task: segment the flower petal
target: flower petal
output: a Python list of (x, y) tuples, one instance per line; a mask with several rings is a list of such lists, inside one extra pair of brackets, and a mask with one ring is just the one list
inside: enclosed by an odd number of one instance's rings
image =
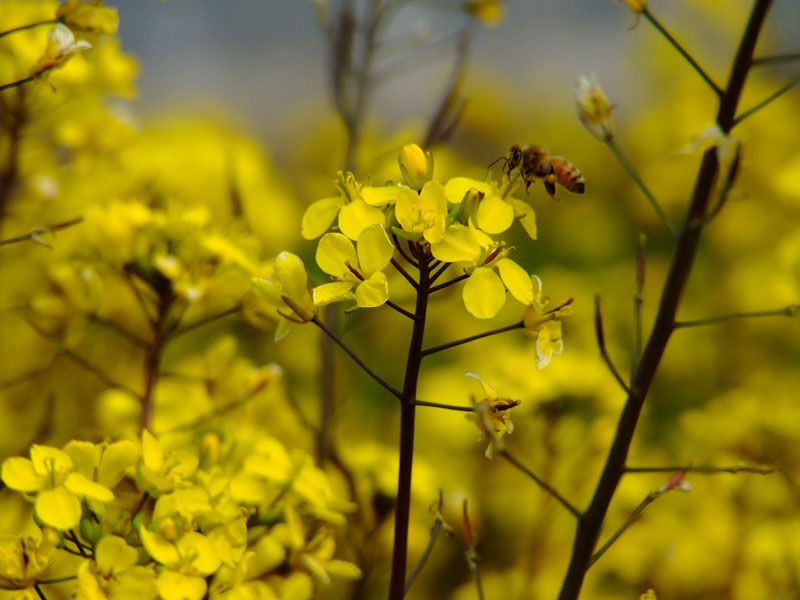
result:
[(335, 219), (340, 208), (342, 200), (339, 196), (316, 201), (309, 206), (305, 212), (302, 219), (302, 236), (306, 239), (314, 239), (325, 233), (330, 227)]
[(431, 251), (434, 257), (443, 262), (447, 262), (451, 263), (465, 261), (474, 263), (480, 258), (481, 252), (481, 247), (480, 238), (475, 230), (460, 224), (453, 224), (446, 229), (443, 239), (441, 243), (431, 245)]
[(517, 300), (526, 305), (531, 304), (533, 300), (533, 286), (530, 275), (524, 269), (511, 259), (506, 258), (499, 261), (495, 264), (499, 272), (501, 278), (506, 287)]
[(355, 283), (348, 281), (343, 282), (334, 282), (320, 285), (313, 289), (313, 297), (315, 306), (324, 306), (333, 302), (337, 302), (352, 299), (352, 295), (351, 291)]
[(468, 279), (463, 289), (462, 295), (465, 306), (472, 315), (478, 318), (493, 318), (499, 311), (505, 302), (505, 288), (499, 277), (490, 268), (478, 267)]
[(356, 288), (356, 300), (358, 305), (364, 307), (374, 307), (379, 306), (385, 303), (389, 296), (388, 289), (388, 282), (385, 274), (379, 271), (363, 282)]
[(113, 493), (107, 488), (91, 480), (77, 472), (74, 472), (69, 474), (65, 482), (65, 487), (72, 493), (78, 496), (89, 498), (102, 502), (111, 502), (114, 498)]
[(35, 509), (36, 515), (41, 522), (61, 531), (74, 528), (78, 525), (82, 512), (81, 504), (77, 497), (71, 493), (63, 486), (59, 486), (53, 489), (40, 492), (35, 503)]
[(514, 207), (496, 194), (486, 195), (479, 205), (476, 216), (476, 225), (485, 232), (491, 234), (496, 234), (504, 232), (512, 225), (514, 217)]
[(359, 261), (359, 265), (364, 275), (368, 277), (375, 273), (381, 271), (389, 264), (394, 252), (394, 247), (385, 230), (382, 225), (374, 225), (364, 229), (358, 238), (357, 251)]
[(44, 480), (44, 475), (37, 474), (34, 469), (33, 463), (30, 459), (23, 457), (9, 457), (3, 462), (2, 469), (2, 479), (8, 487), (14, 490), (24, 492), (32, 492), (41, 488)]
[(368, 205), (363, 199), (359, 198), (354, 201), (346, 205), (340, 210), (338, 222), (341, 232), (352, 240), (357, 240), (363, 229), (369, 226), (379, 224), (384, 226), (386, 220), (383, 211), (378, 208)]
[(316, 261), (319, 267), (326, 273), (340, 279), (351, 279), (352, 275), (347, 268), (347, 264), (354, 266), (358, 266), (358, 260), (355, 247), (348, 237), (339, 233), (328, 233), (321, 238), (317, 247), (316, 256)]

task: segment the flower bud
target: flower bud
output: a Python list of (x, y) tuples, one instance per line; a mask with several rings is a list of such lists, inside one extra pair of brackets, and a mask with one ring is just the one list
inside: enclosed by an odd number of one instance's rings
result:
[(614, 124), (612, 114), (612, 106), (609, 102), (604, 92), (597, 81), (596, 77), (593, 73), (590, 77), (581, 75), (576, 83), (575, 94), (579, 117), (582, 122), (592, 135), (604, 142), (614, 136)]
[(410, 144), (403, 147), (398, 157), (398, 163), (406, 184), (410, 187), (416, 190), (421, 190), (425, 183), (431, 180), (433, 175), (433, 158), (430, 152), (424, 152), (417, 144)]

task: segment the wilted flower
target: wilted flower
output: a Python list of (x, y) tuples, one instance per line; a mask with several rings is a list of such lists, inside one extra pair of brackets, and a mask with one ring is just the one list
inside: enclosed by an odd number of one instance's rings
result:
[(69, 58), (78, 53), (91, 49), (92, 45), (83, 40), (76, 42), (73, 32), (63, 24), (59, 23), (48, 32), (47, 39), (47, 44), (43, 55), (31, 69), (29, 73), (33, 76), (40, 76), (50, 70), (63, 66)]
[(596, 75), (593, 74), (589, 77), (581, 75), (576, 83), (575, 94), (579, 117), (582, 122), (592, 135), (603, 141), (612, 138), (614, 134), (614, 124), (612, 114), (613, 107), (609, 102), (603, 90), (597, 81)]

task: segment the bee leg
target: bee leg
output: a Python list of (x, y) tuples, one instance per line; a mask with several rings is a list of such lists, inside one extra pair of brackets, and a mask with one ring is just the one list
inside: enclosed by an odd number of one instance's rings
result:
[(550, 174), (544, 178), (543, 183), (546, 190), (549, 195), (555, 200), (557, 200), (556, 195), (556, 188), (555, 183), (556, 179), (554, 174)]

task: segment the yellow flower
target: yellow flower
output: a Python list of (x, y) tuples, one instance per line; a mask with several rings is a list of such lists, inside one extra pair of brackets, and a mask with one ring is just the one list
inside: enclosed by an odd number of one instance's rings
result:
[(78, 569), (78, 596), (85, 600), (154, 600), (158, 595), (155, 573), (151, 567), (137, 566), (138, 552), (119, 537), (108, 534), (99, 541), (94, 551), (95, 561), (84, 561)]
[(553, 355), (561, 354), (563, 350), (562, 328), (560, 319), (572, 314), (571, 299), (553, 309), (545, 311), (549, 298), (541, 295), (541, 280), (536, 276), (532, 274), (531, 279), (534, 289), (533, 300), (526, 308), (521, 318), (524, 324), (524, 335), (536, 340), (536, 365), (538, 369), (542, 369), (548, 365)]
[(91, 49), (91, 44), (82, 40), (76, 42), (75, 37), (71, 30), (63, 24), (59, 23), (48, 32), (47, 39), (47, 44), (43, 55), (30, 70), (30, 75), (35, 76), (40, 76), (48, 71), (62, 66), (73, 56), (78, 53)]
[(90, 479), (76, 470), (73, 460), (66, 452), (55, 448), (33, 444), (30, 451), (30, 459), (22, 457), (9, 457), (2, 464), (2, 479), (9, 488), (22, 492), (27, 496), (35, 494), (34, 506), (36, 515), (40, 522), (59, 530), (67, 530), (75, 527), (79, 524), (82, 514), (82, 506), (81, 499), (85, 498), (105, 503), (112, 501), (114, 497), (113, 493), (105, 486)]
[(137, 466), (137, 473), (136, 477), (139, 487), (155, 498), (178, 487), (185, 485), (185, 480), (193, 474), (197, 468), (199, 461), (197, 456), (185, 451), (165, 451), (159, 442), (148, 430), (142, 430), (142, 451), (141, 458)]
[(415, 190), (421, 190), (426, 183), (432, 180), (433, 172), (433, 158), (431, 152), (424, 152), (417, 144), (410, 144), (403, 147), (398, 157), (398, 163), (405, 182), (409, 187)]
[(358, 237), (357, 249), (345, 235), (331, 232), (322, 237), (318, 245), (316, 256), (317, 263), (322, 270), (338, 281), (318, 286), (313, 290), (314, 302), (318, 306), (352, 298), (351, 290), (355, 287), (355, 300), (359, 307), (376, 307), (384, 304), (389, 297), (388, 280), (383, 270), (389, 263), (393, 255), (394, 247), (382, 225), (373, 225), (364, 229)]
[(59, 542), (59, 536), (53, 529), (45, 528), (41, 533), (40, 540), (30, 536), (8, 535), (0, 535), (0, 587), (23, 589), (33, 586), (37, 581), (46, 578), (50, 571), (54, 558), (56, 547)]
[(647, 9), (647, 0), (624, 0), (625, 4), (630, 8), (630, 10), (637, 14), (642, 12)]
[(520, 404), (521, 401), (500, 397), (494, 387), (482, 380), (477, 374), (467, 372), (467, 376), (475, 378), (481, 385), (486, 397), (475, 405), (474, 412), (466, 415), (467, 420), (473, 422), (478, 426), (480, 433), (480, 440), (483, 441), (488, 435), (489, 441), (485, 454), (488, 458), (492, 458), (494, 448), (503, 449), (502, 437), (506, 433), (512, 434), (514, 426), (510, 416), (510, 409)]
[(340, 231), (351, 240), (357, 240), (362, 230), (371, 225), (386, 225), (386, 218), (382, 208), (395, 202), (400, 189), (397, 185), (378, 187), (361, 186), (352, 173), (344, 174), (339, 172), (336, 187), (339, 191), (339, 196), (321, 199), (311, 204), (303, 215), (302, 224), (302, 234), (305, 239), (315, 239), (329, 230), (336, 219)]
[(431, 244), (441, 242), (444, 234), (447, 214), (447, 204), (443, 187), (437, 182), (430, 181), (424, 184), (420, 193), (407, 189), (400, 190), (395, 207), (395, 215), (398, 222), (404, 231), (421, 237)]
[(116, 32), (118, 27), (118, 15), (116, 9), (102, 6), (102, 0), (68, 0), (56, 10), (56, 18), (73, 30), (98, 34), (112, 34)]
[(465, 307), (473, 316), (484, 319), (493, 318), (505, 304), (507, 291), (524, 304), (529, 304), (533, 299), (533, 288), (530, 277), (526, 271), (515, 262), (507, 257), (510, 251), (494, 243), (487, 251), (487, 255), (481, 263), (473, 269), (462, 290), (462, 297)]
[(289, 252), (284, 251), (276, 259), (266, 277), (255, 277), (250, 280), (253, 291), (266, 302), (273, 318), (277, 318), (279, 322), (275, 335), (275, 341), (282, 339), (289, 332), (291, 323), (306, 323), (310, 321), (316, 316), (317, 310), (307, 280), (307, 274), (302, 260), (297, 256)]
[(487, 25), (492, 26), (498, 25), (502, 20), (504, 15), (504, 11), (501, 0), (466, 0), (466, 8), (473, 16)]
[(604, 92), (597, 81), (596, 76), (593, 74), (589, 77), (581, 75), (576, 84), (575, 94), (579, 117), (582, 122), (591, 134), (602, 141), (614, 137), (614, 124), (612, 114), (612, 106), (609, 102)]

